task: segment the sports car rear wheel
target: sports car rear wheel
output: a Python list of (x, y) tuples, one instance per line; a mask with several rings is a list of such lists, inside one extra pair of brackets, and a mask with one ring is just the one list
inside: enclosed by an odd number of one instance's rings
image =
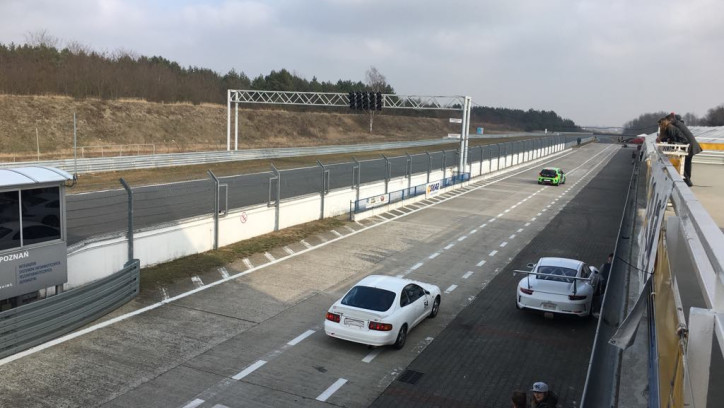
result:
[(403, 326), (398, 333), (398, 335), (396, 341), (393, 346), (394, 348), (399, 350), (403, 348), (405, 344), (407, 335), (407, 325), (403, 325)]

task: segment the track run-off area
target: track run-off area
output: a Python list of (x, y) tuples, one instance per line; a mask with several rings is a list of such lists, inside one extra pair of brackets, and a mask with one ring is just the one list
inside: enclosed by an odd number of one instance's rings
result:
[[(219, 407), (507, 406), (512, 389), (528, 389), (534, 380), (551, 383), (565, 406), (575, 406), (582, 392), (597, 322), (595, 318), (549, 317), (515, 309), (516, 278), (511, 273), (542, 256), (569, 256), (599, 267), (615, 244), (632, 168), (629, 152), (616, 145), (595, 143), (568, 150), (534, 165), (482, 181), (473, 180), (466, 186), (308, 239), (236, 262), (187, 284), (188, 290), (168, 293), (162, 302), (136, 299), (96, 324), (54, 341), (0, 361), (0, 406)], [(325, 311), (356, 282), (368, 274), (399, 276), (439, 285), (444, 294), (437, 318), (427, 319), (410, 332), (404, 349), (374, 348), (330, 338), (323, 331)], [(566, 170), (566, 184), (559, 186), (538, 186), (537, 174), (545, 165)]]

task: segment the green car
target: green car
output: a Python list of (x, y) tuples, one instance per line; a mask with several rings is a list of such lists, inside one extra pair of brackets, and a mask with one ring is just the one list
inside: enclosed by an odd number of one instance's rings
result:
[(538, 184), (551, 184), (556, 186), (560, 184), (564, 184), (566, 180), (564, 172), (559, 168), (543, 168), (539, 174), (538, 179)]

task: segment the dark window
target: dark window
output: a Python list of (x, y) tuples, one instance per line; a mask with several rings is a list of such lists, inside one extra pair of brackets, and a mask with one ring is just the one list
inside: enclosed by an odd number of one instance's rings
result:
[(407, 293), (409, 299), (409, 303), (412, 303), (424, 295), (424, 291), (420, 286), (413, 284), (409, 284), (404, 288), (403, 292)]
[(544, 275), (538, 275), (536, 279), (549, 280), (563, 282), (572, 283), (573, 279), (569, 279), (566, 277), (574, 277), (578, 274), (577, 270), (568, 268), (552, 266), (540, 266), (537, 272)]
[(557, 176), (557, 172), (555, 170), (549, 169), (543, 169), (541, 172), (541, 176), (546, 177), (553, 177), (553, 178)]
[(61, 237), (60, 230), (60, 208), (59, 204), (60, 196), (60, 191), (59, 187), (49, 187), (47, 188), (28, 189), (21, 191), (23, 235), (23, 246), (62, 238)]
[(355, 286), (345, 295), (341, 302), (344, 305), (377, 311), (385, 311), (389, 309), (395, 298), (395, 293), (387, 290), (363, 286)]
[(19, 202), (19, 191), (9, 191), (7, 192), (0, 192), (0, 250), (9, 249), (19, 247), (21, 243), (19, 238), (15, 238), (14, 232), (19, 232), (20, 209)]

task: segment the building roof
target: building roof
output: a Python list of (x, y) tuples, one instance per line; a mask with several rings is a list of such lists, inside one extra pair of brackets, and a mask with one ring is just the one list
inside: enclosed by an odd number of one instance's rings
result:
[(56, 168), (48, 167), (27, 167), (0, 169), (0, 188), (27, 186), (42, 184), (54, 183), (58, 184), (73, 179), (73, 176), (67, 172)]

